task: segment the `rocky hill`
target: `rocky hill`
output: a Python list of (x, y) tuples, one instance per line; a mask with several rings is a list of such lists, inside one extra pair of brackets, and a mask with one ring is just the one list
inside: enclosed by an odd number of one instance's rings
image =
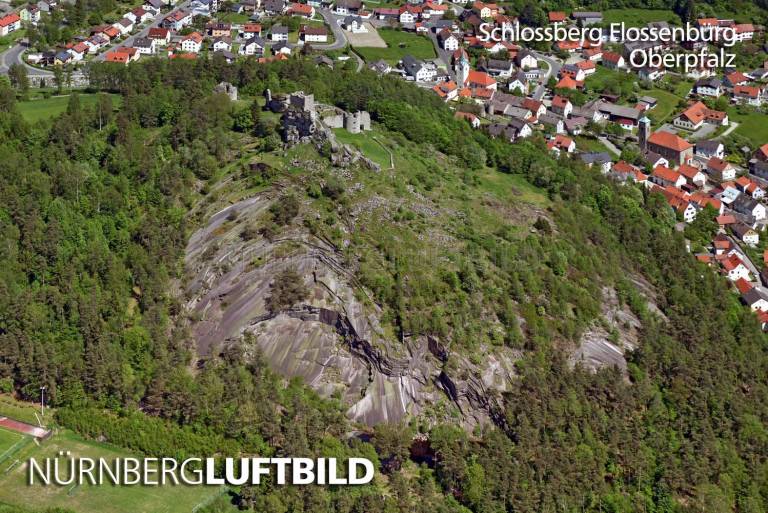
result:
[[(503, 233), (511, 242), (544, 236), (532, 225), (549, 226), (548, 199), (531, 186), (487, 171), (467, 183), (460, 169), (446, 159), (383, 132), (361, 137), (364, 143), (381, 145), (394, 156), (395, 169), (373, 165), (352, 146), (338, 143), (330, 130), (330, 155), (321, 155), (324, 144), (299, 144), (282, 156), (246, 152), (240, 164), (213, 189), (206, 205), (195, 213), (202, 223), (187, 245), (185, 298), (189, 324), (199, 356), (203, 358), (250, 333), (275, 370), (287, 377), (300, 377), (324, 395), (342, 397), (351, 419), (371, 425), (416, 414), (439, 421), (458, 417), (467, 428), (494, 418), (501, 424), (499, 397), (515, 376), (515, 364), (526, 344), (500, 341), (505, 324), (526, 326), (524, 315), (514, 311), (514, 319), (501, 320), (496, 304), (483, 291), (445, 290), (435, 305), (416, 301), (400, 311), (373, 289), (384, 279), (401, 280), (401, 287), (445, 288), (446, 275), (463, 262), (491, 261), (487, 284), (504, 277), (506, 254), (494, 255), (471, 245), (470, 226), (487, 233)], [(616, 299), (614, 290), (605, 287), (604, 321), (584, 331), (581, 345), (562, 341), (573, 352), (572, 361), (593, 368), (608, 364), (626, 368), (622, 349), (634, 347), (638, 320)], [(308, 293), (299, 301), (276, 310), (268, 307), (271, 287), (285, 269), (296, 271)], [(481, 320), (478, 331), (461, 333), (460, 326), (450, 326), (448, 307), (459, 298), (475, 298), (460, 308), (473, 311)], [(428, 311), (429, 324), (446, 325), (442, 333), (432, 327), (419, 332), (398, 316), (412, 316)], [(425, 184), (424, 168), (439, 174)], [(396, 266), (370, 270), (379, 261)], [(286, 210), (289, 218), (274, 222)], [(615, 341), (609, 330), (622, 333)]]

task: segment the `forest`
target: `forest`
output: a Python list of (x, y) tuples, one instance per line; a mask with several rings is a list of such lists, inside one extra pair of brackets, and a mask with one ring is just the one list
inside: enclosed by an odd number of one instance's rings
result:
[[(452, 112), (433, 95), (392, 78), (317, 67), (311, 60), (298, 58), (261, 66), (250, 59), (231, 66), (220, 60), (189, 62), (151, 60), (125, 68), (94, 64), (89, 71), (93, 89), (123, 95), (123, 107), (116, 110), (106, 94), (93, 106), (84, 107), (73, 93), (66, 112), (52, 122), (29, 126), (19, 115), (15, 90), (0, 83), (0, 298), (0, 374), (22, 399), (39, 400), (39, 386), (47, 385), (61, 426), (149, 455), (264, 454), (366, 456), (375, 461), (381, 477), (360, 488), (243, 488), (231, 497), (241, 508), (259, 511), (415, 512), (723, 512), (756, 513), (768, 510), (768, 393), (766, 341), (754, 316), (729, 293), (724, 280), (690, 257), (663, 197), (630, 187), (619, 187), (574, 159), (549, 157), (540, 138), (513, 145), (489, 138), (452, 117)], [(217, 169), (231, 160), (242, 137), (253, 138), (262, 152), (279, 148), (278, 133), (254, 106), (237, 107), (211, 90), (222, 79), (237, 85), (245, 95), (303, 90), (344, 109), (367, 109), (381, 126), (453, 159), (468, 187), (473, 187), (473, 172), (485, 166), (523, 177), (548, 195), (553, 223), (519, 244), (503, 238), (462, 234), (483, 255), (503, 243), (517, 248), (514, 263), (480, 259), (446, 279), (457, 310), (471, 316), (472, 290), (492, 295), (508, 328), (503, 343), (526, 350), (517, 365), (519, 374), (503, 397), (505, 425), (470, 434), (450, 424), (429, 429), (430, 461), (412, 461), (410, 448), (419, 424), (376, 426), (369, 442), (343, 436), (350, 428), (339, 403), (316, 395), (299, 382), (282, 380), (255, 356), (248, 338), (206, 361), (199, 372), (189, 372), (195, 354), (175, 321), (181, 306), (169, 290), (182, 273), (183, 247), (195, 221), (185, 214), (205, 195)], [(594, 373), (568, 366), (558, 341), (575, 340), (599, 315), (596, 283), (610, 283), (644, 324), (639, 349), (629, 355), (629, 380), (613, 368)], [(469, 339), (483, 335), (480, 319), (462, 329), (463, 314), (451, 320), (441, 323), (413, 317), (409, 329)], [(429, 304), (428, 290), (410, 292), (376, 281), (381, 302), (408, 318), (411, 304)], [(638, 272), (658, 291), (657, 303), (664, 317), (650, 312), (631, 279)], [(521, 269), (500, 294), (494, 266), (503, 268), (505, 280)], [(570, 316), (550, 315), (564, 305), (572, 306)], [(524, 327), (517, 325), (515, 312), (525, 319)], [(274, 219), (291, 223), (278, 211)]]

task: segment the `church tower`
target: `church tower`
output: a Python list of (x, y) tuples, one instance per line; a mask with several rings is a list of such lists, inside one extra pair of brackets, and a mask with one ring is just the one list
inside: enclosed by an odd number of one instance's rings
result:
[(457, 84), (459, 88), (463, 88), (466, 84), (469, 74), (471, 68), (465, 52), (462, 52), (460, 57), (455, 66), (456, 75), (457, 77)]
[(644, 116), (638, 121), (638, 131), (639, 145), (641, 150), (643, 151), (647, 150), (647, 143), (650, 133), (651, 122), (649, 118)]

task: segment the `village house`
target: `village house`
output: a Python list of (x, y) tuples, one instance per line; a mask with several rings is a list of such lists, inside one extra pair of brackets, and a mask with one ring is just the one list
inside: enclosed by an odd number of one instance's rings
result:
[(149, 29), (147, 37), (155, 41), (156, 45), (161, 46), (166, 46), (170, 41), (170, 32), (167, 28), (155, 27)]
[(457, 119), (463, 119), (470, 123), (473, 128), (478, 128), (481, 126), (481, 122), (479, 118), (475, 115), (468, 112), (458, 111), (453, 115)]
[(752, 247), (756, 246), (759, 242), (759, 236), (757, 232), (749, 226), (743, 223), (736, 223), (730, 226), (733, 233), (736, 237), (747, 245)]
[(725, 87), (729, 88), (733, 88), (737, 86), (741, 86), (748, 85), (750, 81), (749, 77), (738, 71), (733, 71), (733, 72), (726, 74), (723, 82)]
[(173, 12), (164, 18), (161, 23), (162, 27), (178, 32), (188, 25), (192, 23), (192, 17), (191, 13), (181, 10)]
[(736, 171), (733, 165), (717, 157), (711, 157), (706, 164), (706, 170), (714, 180), (722, 182), (723, 181), (729, 181), (734, 179), (736, 175)]
[(727, 113), (708, 108), (703, 102), (696, 102), (692, 104), (673, 120), (673, 125), (682, 128), (693, 131), (697, 130), (705, 123), (712, 124), (718, 126), (728, 126), (728, 118)]
[(602, 52), (602, 63), (606, 68), (611, 69), (620, 69), (625, 67), (625, 62), (624, 58), (621, 54), (614, 52)]
[(762, 92), (759, 86), (736, 86), (733, 90), (733, 100), (738, 103), (744, 103), (755, 106), (760, 106), (762, 103)]
[(203, 38), (201, 34), (197, 32), (193, 32), (182, 39), (180, 45), (181, 50), (186, 53), (192, 53), (196, 54), (200, 52), (202, 48)]
[(768, 299), (766, 299), (766, 294), (754, 287), (752, 287), (741, 295), (741, 299), (752, 311), (759, 312), (764, 312), (768, 311)]
[(708, 158), (713, 157), (724, 158), (725, 154), (724, 150), (724, 146), (721, 142), (713, 140), (700, 140), (695, 143), (695, 155)]
[(405, 55), (400, 63), (403, 70), (410, 79), (419, 82), (425, 82), (433, 80), (437, 73), (437, 68), (433, 65), (430, 66), (410, 55)]
[(328, 40), (328, 34), (327, 29), (323, 26), (314, 26), (302, 25), (299, 31), (299, 37), (301, 42), (308, 43), (326, 43)]
[(633, 165), (622, 160), (612, 165), (610, 173), (611, 177), (623, 184), (630, 183), (638, 183), (646, 185), (647, 183), (648, 176), (643, 173), (640, 169)]
[(596, 165), (600, 168), (601, 173), (606, 174), (611, 171), (612, 163), (611, 156), (605, 152), (591, 152), (579, 154), (579, 157), (587, 166), (591, 168)]
[(21, 21), (34, 25), (36, 25), (40, 21), (41, 15), (41, 10), (37, 5), (33, 4), (28, 4), (22, 8), (19, 12), (19, 14)]
[(712, 77), (699, 80), (694, 84), (693, 89), (694, 94), (713, 97), (717, 98), (723, 94), (723, 86), (722, 82), (719, 78)]
[(538, 62), (535, 56), (528, 50), (523, 49), (516, 53), (515, 59), (515, 63), (519, 68), (523, 70), (530, 69), (534, 69), (538, 68)]
[(691, 183), (699, 187), (703, 187), (705, 185), (707, 178), (705, 174), (698, 168), (687, 164), (683, 164), (678, 168), (678, 172), (686, 179), (688, 183)]
[(602, 23), (603, 19), (602, 13), (598, 12), (575, 11), (571, 13), (571, 18), (577, 23), (582, 26)]
[(766, 210), (764, 205), (756, 200), (746, 195), (742, 194), (737, 197), (730, 206), (737, 212), (749, 216), (757, 222), (766, 218)]
[(131, 33), (134, 28), (134, 23), (131, 19), (127, 18), (123, 18), (112, 25), (115, 28), (119, 31), (121, 36), (124, 36)]
[(334, 7), (334, 12), (339, 15), (343, 15), (358, 14), (363, 7), (361, 0), (336, 0)]
[(563, 96), (555, 95), (552, 100), (550, 108), (552, 112), (561, 116), (565, 118), (569, 117), (573, 109), (573, 106), (569, 99)]
[(206, 23), (206, 32), (208, 36), (213, 37), (219, 37), (230, 36), (232, 28), (231, 24), (227, 23), (217, 22)]
[(548, 20), (550, 24), (556, 23), (563, 24), (566, 22), (567, 16), (566, 12), (558, 11), (552, 11), (548, 13)]
[(264, 51), (266, 45), (265, 41), (261, 38), (257, 36), (253, 36), (242, 43), (238, 49), (238, 53), (245, 56), (262, 55)]
[(681, 174), (665, 166), (656, 166), (649, 177), (650, 181), (662, 187), (671, 186), (676, 188), (680, 188), (687, 183), (686, 178)]
[(495, 18), (499, 13), (499, 9), (497, 5), (492, 3), (486, 3), (479, 1), (475, 1), (472, 5), (472, 11), (477, 14), (480, 18), (484, 19), (488, 19)]
[(341, 24), (342, 28), (348, 31), (355, 33), (364, 33), (368, 32), (362, 19), (358, 16), (348, 15), (343, 19)]
[(562, 150), (568, 153), (573, 153), (576, 149), (576, 144), (574, 140), (569, 137), (559, 134), (554, 136), (551, 140), (547, 142), (547, 148), (555, 153), (560, 154)]
[(230, 36), (221, 36), (214, 38), (211, 48), (214, 52), (229, 52), (232, 48), (232, 41)]
[(547, 113), (538, 116), (537, 122), (546, 128), (550, 128), (557, 134), (565, 134), (566, 132), (564, 123), (563, 119), (556, 115)]
[(735, 253), (720, 261), (722, 265), (727, 277), (731, 281), (735, 281), (739, 279), (749, 280), (750, 274), (748, 269), (744, 264), (740, 257)]
[(246, 23), (242, 25), (239, 33), (241, 37), (248, 39), (254, 36), (262, 37), (262, 25), (255, 23)]
[(440, 82), (432, 88), (435, 93), (441, 98), (446, 101), (452, 101), (458, 97), (459, 89), (458, 85), (453, 81), (448, 81), (444, 82)]
[(270, 33), (270, 40), (273, 42), (287, 42), (288, 40), (289, 28), (283, 25), (278, 24), (271, 26)]
[(750, 196), (755, 199), (761, 199), (765, 197), (765, 190), (757, 183), (746, 176), (740, 176), (735, 182), (736, 186), (742, 193)]
[(284, 0), (264, 0), (263, 5), (263, 9), (265, 14), (269, 16), (277, 16), (282, 15), (286, 8), (286, 4)]
[(145, 55), (153, 55), (156, 50), (156, 41), (148, 37), (138, 37), (133, 41), (133, 46), (140, 54)]
[(0, 37), (3, 37), (21, 28), (21, 20), (20, 16), (16, 13), (10, 13), (0, 18)]
[(286, 11), (287, 15), (303, 17), (309, 19), (315, 17), (315, 8), (311, 5), (299, 3), (290, 3)]
[(449, 29), (445, 28), (438, 33), (437, 38), (440, 45), (444, 50), (449, 51), (456, 51), (459, 47), (459, 40)]

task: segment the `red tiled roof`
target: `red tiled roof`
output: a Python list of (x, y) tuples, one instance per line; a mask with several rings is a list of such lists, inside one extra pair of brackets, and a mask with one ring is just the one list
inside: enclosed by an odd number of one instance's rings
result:
[(557, 22), (561, 22), (565, 21), (566, 17), (567, 16), (565, 12), (557, 11), (553, 11), (548, 13), (548, 18), (551, 23)]
[(693, 145), (685, 140), (674, 134), (662, 131), (656, 131), (648, 138), (648, 142), (677, 152), (681, 152), (693, 147)]
[(743, 278), (740, 278), (734, 282), (734, 284), (738, 291), (742, 294), (746, 293), (747, 292), (753, 288), (753, 285), (749, 282)]

